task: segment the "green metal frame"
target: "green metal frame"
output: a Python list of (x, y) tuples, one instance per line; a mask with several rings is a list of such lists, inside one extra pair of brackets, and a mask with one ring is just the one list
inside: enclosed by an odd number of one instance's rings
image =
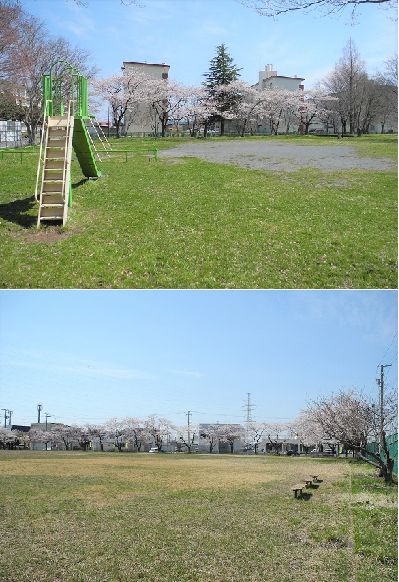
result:
[[(84, 120), (90, 118), (88, 111), (88, 87), (87, 78), (80, 74), (78, 70), (67, 61), (63, 60), (57, 60), (51, 65), (49, 74), (43, 75), (43, 102), (44, 116), (64, 115), (63, 88), (64, 74), (67, 70), (71, 72), (71, 83), (68, 98), (71, 104), (70, 114), (75, 118), (75, 126), (73, 136), (73, 146), (80, 165), (83, 172), (86, 177), (100, 177), (101, 173), (96, 164), (95, 155), (85, 125)], [(60, 70), (55, 77), (54, 70), (57, 65), (61, 65)], [(70, 190), (69, 200), (71, 205), (72, 197), (72, 191)]]
[[(58, 60), (51, 65), (50, 69), (50, 73), (43, 76), (43, 103), (46, 108), (43, 115), (64, 115), (63, 91), (62, 90), (63, 78), (65, 71), (71, 71), (71, 115), (87, 118), (89, 117), (88, 110), (88, 98), (87, 79), (74, 67), (68, 61), (62, 60)], [(61, 70), (56, 78), (53, 74), (53, 70), (56, 65), (62, 63), (65, 65)], [(76, 111), (75, 108), (75, 97), (76, 99)]]

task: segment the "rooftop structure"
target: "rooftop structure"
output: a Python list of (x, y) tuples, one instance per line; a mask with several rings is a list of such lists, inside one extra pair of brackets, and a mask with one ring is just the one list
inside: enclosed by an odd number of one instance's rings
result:
[(268, 63), (265, 67), (265, 70), (259, 72), (259, 80), (257, 86), (258, 90), (262, 90), (268, 88), (279, 87), (294, 91), (299, 89), (303, 89), (302, 83), (305, 79), (295, 75), (291, 77), (279, 75), (277, 71), (273, 69), (273, 65)]

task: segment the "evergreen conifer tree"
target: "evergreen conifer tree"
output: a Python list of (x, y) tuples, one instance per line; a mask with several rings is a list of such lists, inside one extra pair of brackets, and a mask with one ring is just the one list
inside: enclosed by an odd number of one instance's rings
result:
[(221, 88), (223, 85), (227, 85), (234, 81), (238, 80), (240, 69), (234, 64), (234, 60), (227, 52), (227, 47), (223, 43), (216, 48), (216, 56), (210, 62), (209, 71), (203, 75), (207, 80), (202, 84), (207, 88), (209, 95), (218, 101), (220, 115), (215, 115), (210, 121), (220, 121), (221, 135), (224, 135), (224, 118), (223, 113), (231, 110), (234, 106), (235, 99)]

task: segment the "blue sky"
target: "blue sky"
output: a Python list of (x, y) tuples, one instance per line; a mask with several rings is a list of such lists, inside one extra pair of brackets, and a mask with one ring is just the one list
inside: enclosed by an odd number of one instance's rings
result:
[(139, 0), (140, 5), (122, 5), (119, 0), (85, 0), (89, 5), (85, 9), (72, 0), (23, 0), (25, 8), (28, 12), (45, 20), (53, 35), (66, 37), (73, 45), (77, 44), (91, 51), (94, 61), (100, 68), (102, 78), (119, 72), (124, 60), (170, 64), (170, 77), (185, 84), (199, 86), (218, 45), (225, 43), (237, 66), (242, 68), (241, 79), (250, 83), (257, 83), (259, 70), (263, 70), (266, 64), (271, 63), (280, 75), (305, 77), (305, 87), (310, 88), (331, 70), (339, 59), (349, 38), (353, 39), (370, 74), (383, 67), (383, 63), (397, 51), (397, 21), (389, 18), (387, 12), (375, 6), (364, 7), (355, 27), (348, 25), (349, 17), (347, 12), (338, 19), (323, 17), (315, 12), (307, 16), (301, 12), (283, 15), (276, 20), (260, 16), (253, 10), (233, 0)]
[(168, 418), (178, 425), (186, 424), (186, 411), (193, 411), (192, 422), (241, 422), (245, 420), (247, 392), (251, 394), (254, 420), (294, 419), (310, 398), (355, 386), (375, 394), (380, 364), (394, 364), (387, 370), (386, 383), (397, 388), (397, 313), (398, 297), (395, 291), (48, 291), (0, 291), (0, 407), (13, 410), (13, 424), (29, 424), (37, 421), (37, 404), (43, 404), (43, 411), (53, 416), (48, 420), (67, 423), (103, 422), (113, 417), (160, 415)]

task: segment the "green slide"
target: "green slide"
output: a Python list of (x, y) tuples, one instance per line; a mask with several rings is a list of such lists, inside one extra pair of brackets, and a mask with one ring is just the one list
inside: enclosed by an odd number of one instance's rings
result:
[(95, 156), (90, 140), (90, 138), (85, 123), (84, 118), (75, 116), (74, 120), (73, 139), (73, 147), (82, 171), (86, 177), (101, 177), (101, 172), (96, 165)]

